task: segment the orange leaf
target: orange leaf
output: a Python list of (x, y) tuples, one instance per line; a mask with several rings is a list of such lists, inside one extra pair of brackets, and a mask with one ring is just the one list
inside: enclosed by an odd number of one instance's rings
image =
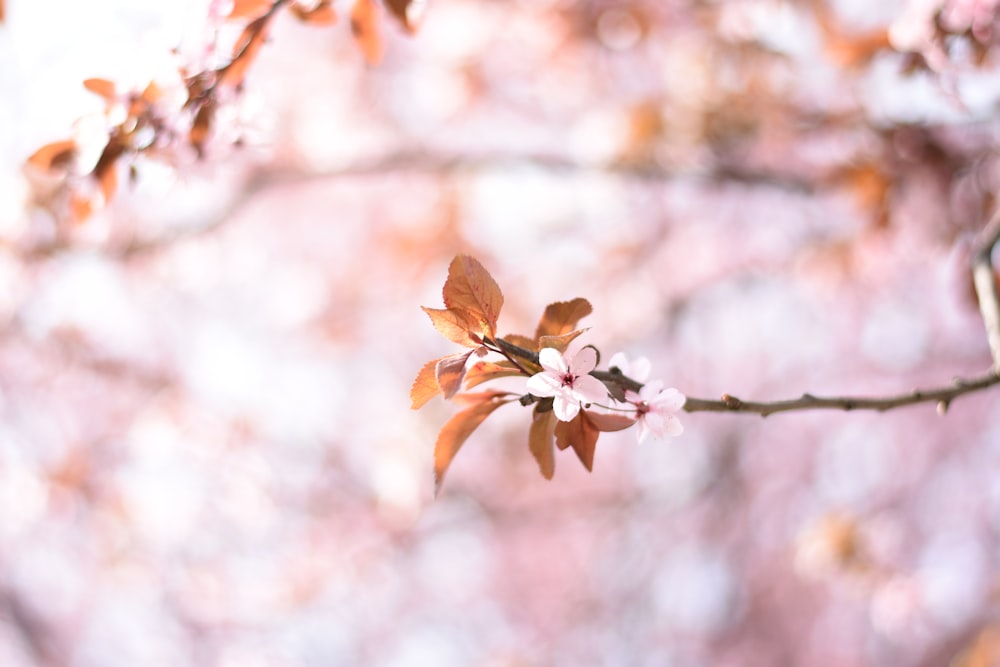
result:
[(301, 21), (315, 25), (331, 25), (335, 23), (337, 18), (329, 0), (323, 0), (311, 9), (305, 9), (299, 5), (293, 4), (290, 9), (292, 13)]
[(554, 348), (564, 353), (569, 344), (580, 335), (590, 328), (585, 328), (572, 331), (568, 333), (552, 336), (541, 336), (538, 341), (538, 350), (549, 347)]
[(466, 363), (475, 350), (469, 350), (468, 352), (451, 355), (439, 359), (435, 369), (437, 383), (446, 399), (452, 398), (459, 390), (465, 375)]
[(73, 194), (70, 199), (70, 212), (72, 220), (77, 223), (81, 223), (91, 216), (95, 208), (92, 199), (82, 194)]
[(232, 19), (249, 18), (258, 18), (267, 12), (273, 4), (273, 0), (234, 0), (233, 7), (228, 18)]
[(115, 84), (109, 80), (98, 78), (89, 78), (83, 81), (84, 88), (102, 97), (109, 102), (116, 98)]
[(593, 461), (596, 445), (600, 432), (588, 418), (586, 411), (581, 410), (571, 422), (558, 422), (555, 429), (556, 444), (561, 450), (571, 446), (586, 469), (592, 471)]
[(351, 11), (350, 20), (352, 32), (368, 63), (374, 65), (380, 63), (383, 53), (382, 37), (379, 24), (379, 7), (376, 0), (356, 0)]
[(47, 170), (66, 167), (71, 163), (76, 154), (77, 147), (74, 141), (70, 140), (64, 140), (51, 143), (44, 146), (38, 150), (28, 158), (27, 163), (43, 170)]
[(419, 409), (441, 391), (436, 378), (436, 368), (439, 360), (435, 359), (428, 362), (422, 367), (412, 385), (410, 390), (411, 404), (411, 409)]
[(151, 81), (146, 87), (140, 97), (144, 101), (148, 104), (153, 104), (159, 100), (162, 96), (163, 92), (160, 86), (153, 81)]
[(573, 331), (580, 319), (592, 313), (592, 306), (585, 298), (577, 298), (567, 302), (557, 302), (548, 305), (536, 329), (535, 338), (537, 340), (544, 336), (558, 336)]
[(444, 475), (458, 451), (474, 430), (496, 409), (513, 399), (503, 399), (507, 392), (483, 392), (478, 394), (462, 394), (462, 402), (475, 402), (472, 406), (456, 414), (444, 425), (439, 434), (435, 445), (434, 458), (435, 494), (440, 488)]
[(453, 309), (441, 310), (421, 307), (430, 318), (435, 328), (443, 335), (451, 341), (467, 347), (479, 347), (483, 341), (475, 331), (478, 327), (476, 317), (464, 311)]
[(529, 449), (538, 463), (541, 474), (546, 479), (552, 479), (555, 467), (554, 456), (554, 436), (557, 420), (554, 413), (550, 410), (543, 412), (539, 412), (537, 406), (532, 415), (532, 421), (529, 431)]
[(477, 260), (469, 256), (459, 255), (454, 258), (449, 267), (449, 273), (443, 289), (443, 297), (445, 305), (448, 309), (464, 310), (477, 320), (482, 333), (495, 337), (497, 319), (503, 304), (504, 297), (499, 287), (493, 278)]
[(521, 371), (509, 361), (503, 360), (498, 362), (478, 361), (466, 371), (465, 378), (465, 384), (466, 388), (471, 388), (488, 381), (504, 377), (508, 377), (521, 375)]

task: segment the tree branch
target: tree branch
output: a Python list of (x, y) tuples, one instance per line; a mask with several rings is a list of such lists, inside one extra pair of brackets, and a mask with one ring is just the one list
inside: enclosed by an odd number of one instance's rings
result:
[[(799, 398), (767, 402), (755, 401), (745, 401), (726, 393), (718, 400), (687, 397), (684, 407), (685, 412), (722, 412), (767, 415), (775, 413), (816, 409), (853, 410), (872, 410), (882, 412), (892, 409), (922, 403), (936, 402), (940, 413), (944, 414), (954, 399), (962, 395), (985, 389), (1000, 383), (1000, 373), (995, 369), (982, 376), (971, 378), (956, 378), (949, 386), (915, 390), (909, 393), (880, 397), (853, 396), (823, 397), (804, 392)], [(607, 384), (613, 383), (636, 392), (644, 385), (614, 369), (609, 371), (593, 371), (589, 374)], [(498, 337), (496, 341), (502, 349), (538, 364), (538, 354)]]
[(976, 243), (972, 257), (972, 275), (992, 357), (994, 372), (1000, 372), (1000, 301), (992, 261), (992, 252), (1000, 238), (1000, 206), (982, 232)]
[(744, 401), (729, 394), (723, 394), (721, 400), (710, 400), (688, 397), (684, 407), (686, 412), (717, 412), (752, 413), (767, 416), (773, 413), (812, 409), (857, 410), (872, 410), (882, 412), (896, 408), (915, 404), (931, 402), (937, 403), (939, 412), (944, 413), (954, 399), (964, 394), (982, 390), (1000, 383), (1000, 375), (994, 370), (976, 378), (956, 378), (951, 386), (927, 389), (919, 389), (909, 393), (883, 397), (861, 397), (855, 396), (821, 397), (806, 393), (799, 398), (769, 402)]

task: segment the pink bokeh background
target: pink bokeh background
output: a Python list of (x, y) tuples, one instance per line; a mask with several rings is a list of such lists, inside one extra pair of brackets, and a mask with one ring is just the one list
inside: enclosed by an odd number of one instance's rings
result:
[[(437, 307), (448, 264), (456, 252), (475, 255), (506, 294), (500, 331), (530, 333), (546, 304), (583, 295), (595, 306), (582, 342), (652, 360), (653, 376), (691, 396), (775, 400), (802, 394), (890, 394), (982, 373), (992, 363), (967, 273), (970, 242), (982, 224), (976, 205), (996, 187), (997, 68), (933, 50), (925, 32), (934, 10), (986, 31), (996, 16), (991, 3), (843, 2), (829, 4), (848, 38), (888, 27), (889, 46), (859, 63), (846, 60), (820, 28), (818, 3), (748, 0), (723, 3), (434, 0), (412, 38), (388, 22), (386, 59), (376, 67), (365, 65), (345, 25), (309, 28), (282, 16), (201, 162), (180, 149), (173, 165), (140, 160), (137, 182), (91, 219), (68, 230), (36, 205), (22, 163), (39, 145), (91, 131), (103, 105), (80, 84), (92, 76), (140, 86), (182, 62), (202, 62), (239, 30), (209, 19), (226, 13), (219, 2), (7, 2), (0, 41), (0, 299), (0, 665), (13, 667), (431, 665), (980, 665), (1000, 661), (996, 603), (1000, 501), (1000, 414), (995, 390), (962, 397), (941, 417), (930, 404), (879, 413), (808, 412), (760, 417), (703, 413), (682, 415), (683, 436), (636, 445), (634, 430), (602, 436), (592, 474), (562, 451), (553, 482), (544, 482), (527, 450), (528, 412), (515, 404), (499, 410), (469, 439), (434, 499), (431, 454), (436, 433), (457, 408), (437, 398), (418, 413), (409, 409), (409, 386), (424, 361), (455, 351), (418, 308)], [(854, 177), (872, 164), (893, 188), (874, 201)], [(922, 49), (931, 69), (905, 73), (903, 51)]]

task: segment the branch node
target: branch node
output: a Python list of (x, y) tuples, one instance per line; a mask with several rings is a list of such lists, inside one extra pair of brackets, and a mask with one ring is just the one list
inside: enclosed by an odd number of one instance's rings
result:
[(726, 407), (732, 410), (739, 410), (743, 406), (743, 402), (738, 398), (727, 393), (724, 393), (721, 398), (722, 402), (726, 405)]

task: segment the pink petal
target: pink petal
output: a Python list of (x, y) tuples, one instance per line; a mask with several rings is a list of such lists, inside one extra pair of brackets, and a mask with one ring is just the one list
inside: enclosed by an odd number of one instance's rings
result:
[(589, 375), (584, 375), (575, 379), (573, 386), (573, 392), (578, 396), (581, 401), (589, 403), (604, 401), (608, 395), (607, 389), (601, 381)]
[(584, 376), (596, 367), (598, 359), (597, 351), (592, 347), (584, 347), (575, 355), (569, 363), (569, 366), (572, 370), (574, 374)]
[(539, 353), (539, 362), (542, 367), (547, 370), (558, 375), (568, 371), (568, 367), (566, 362), (561, 353), (557, 350), (553, 348), (544, 348)]
[(665, 435), (672, 436), (680, 436), (683, 432), (683, 426), (677, 417), (670, 416), (667, 420), (663, 431)]

